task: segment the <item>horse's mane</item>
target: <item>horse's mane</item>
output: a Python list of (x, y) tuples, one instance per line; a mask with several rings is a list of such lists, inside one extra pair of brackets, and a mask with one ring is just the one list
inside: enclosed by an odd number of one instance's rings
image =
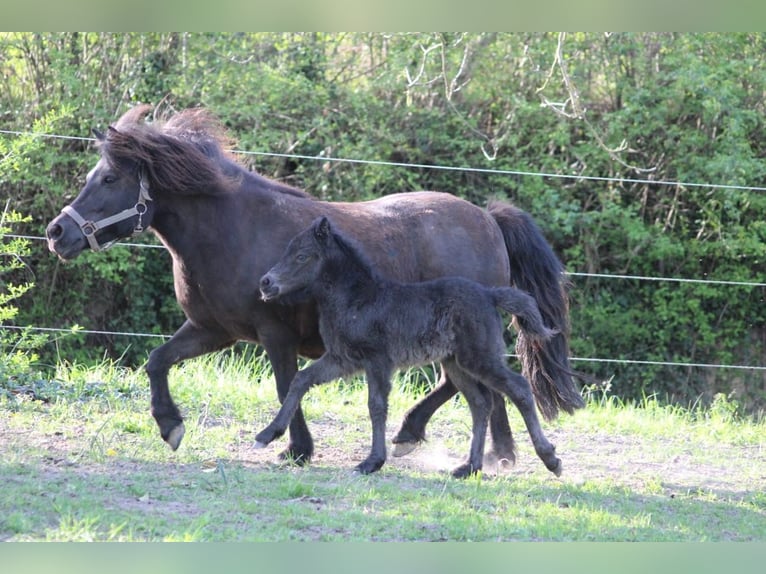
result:
[[(148, 176), (151, 188), (179, 194), (210, 194), (223, 192), (230, 189), (244, 178), (248, 171), (227, 151), (234, 143), (219, 120), (205, 108), (192, 108), (173, 113), (163, 113), (149, 105), (137, 105), (123, 114), (98, 143), (101, 154), (111, 165), (118, 169), (125, 166), (140, 166)], [(307, 193), (258, 175), (258, 180), (273, 190), (301, 197), (310, 197)], [(151, 112), (152, 122), (145, 121)]]

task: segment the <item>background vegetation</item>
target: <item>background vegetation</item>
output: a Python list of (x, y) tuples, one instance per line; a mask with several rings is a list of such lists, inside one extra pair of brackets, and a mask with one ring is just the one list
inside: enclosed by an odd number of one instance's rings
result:
[[(1, 198), (11, 198), (9, 209), (31, 217), (13, 230), (39, 237), (48, 221), (76, 194), (97, 157), (88, 136), (92, 127), (103, 127), (136, 102), (208, 107), (224, 120), (241, 150), (288, 155), (243, 155), (247, 165), (329, 200), (359, 200), (411, 189), (441, 189), (483, 205), (490, 197), (508, 198), (534, 215), (570, 271), (590, 274), (575, 277), (572, 295), (573, 356), (669, 362), (766, 365), (766, 290), (761, 287), (598, 278), (593, 273), (760, 282), (766, 281), (766, 219), (764, 111), (766, 104), (766, 37), (762, 34), (540, 34), (534, 33), (434, 34), (217, 33), (205, 34), (8, 33), (0, 35), (0, 129), (10, 132), (43, 132), (68, 138), (31, 138), (3, 132), (0, 141), (2, 156), (24, 158), (0, 173)], [(168, 256), (162, 250), (120, 248), (61, 264), (35, 241), (20, 268), (6, 271), (0, 281), (36, 286), (18, 298), (15, 324), (70, 328), (74, 323), (96, 330), (172, 333), (183, 320), (173, 298)], [(627, 399), (653, 394), (686, 404), (730, 393), (752, 413), (766, 406), (765, 371), (580, 362), (576, 367), (612, 382), (612, 392)], [(105, 353), (130, 365), (140, 364), (155, 340), (78, 333), (41, 348), (42, 362), (102, 360)], [(312, 160), (316, 156), (418, 164), (415, 168)], [(528, 175), (430, 169), (433, 164), (550, 175)]]

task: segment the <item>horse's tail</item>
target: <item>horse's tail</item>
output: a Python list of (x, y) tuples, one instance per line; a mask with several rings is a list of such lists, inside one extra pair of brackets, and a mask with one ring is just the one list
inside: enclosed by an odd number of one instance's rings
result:
[(569, 339), (570, 333), (568, 291), (570, 285), (564, 273), (564, 268), (537, 225), (529, 214), (507, 203), (491, 202), (487, 208), (502, 231), (509, 257), (512, 285), (530, 294), (536, 300), (545, 325), (558, 333), (546, 341), (531, 336), (522, 328), (517, 337), (516, 350), (522, 364), (522, 373), (530, 382), (539, 408), (544, 417), (549, 420), (555, 418), (561, 409), (570, 414), (576, 409), (584, 406), (584, 401), (574, 382), (569, 360)]

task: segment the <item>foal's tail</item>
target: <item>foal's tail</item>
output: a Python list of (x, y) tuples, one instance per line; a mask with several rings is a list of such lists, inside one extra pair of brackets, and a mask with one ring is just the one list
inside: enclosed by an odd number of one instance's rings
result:
[(558, 334), (557, 330), (546, 327), (537, 303), (533, 297), (517, 288), (511, 287), (495, 287), (490, 289), (494, 305), (513, 315), (521, 332), (530, 339), (542, 343)]
[(569, 360), (569, 314), (568, 293), (569, 283), (565, 275), (563, 266), (529, 214), (507, 203), (491, 202), (488, 209), (502, 231), (510, 262), (511, 278), (512, 285), (530, 294), (537, 302), (542, 319), (547, 327), (557, 332), (553, 337), (545, 341), (525, 331), (523, 322), (517, 338), (516, 349), (522, 365), (522, 373), (530, 382), (539, 408), (544, 417), (549, 420), (555, 418), (561, 409), (570, 414), (576, 409), (584, 406), (584, 402), (574, 382)]

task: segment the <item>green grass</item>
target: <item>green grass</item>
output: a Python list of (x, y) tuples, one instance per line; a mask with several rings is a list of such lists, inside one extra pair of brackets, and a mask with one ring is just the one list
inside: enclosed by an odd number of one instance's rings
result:
[[(381, 471), (371, 476), (354, 476), (352, 468), (367, 452), (369, 437), (365, 386), (353, 381), (312, 388), (303, 405), (316, 442), (316, 461), (303, 469), (276, 462), (285, 439), (261, 452), (251, 448), (255, 433), (268, 423), (278, 407), (271, 371), (263, 359), (247, 360), (231, 353), (186, 362), (171, 373), (171, 391), (185, 414), (187, 433), (179, 450), (173, 453), (160, 439), (148, 409), (149, 395), (146, 375), (106, 363), (92, 368), (60, 364), (56, 379), (0, 395), (0, 540), (112, 541), (291, 541), (295, 540), (468, 541), (522, 540), (637, 541), (766, 541), (766, 424), (739, 417), (735, 403), (720, 396), (710, 409), (663, 406), (652, 398), (630, 405), (606, 395), (590, 396), (587, 409), (543, 425), (565, 464), (561, 480), (549, 473), (535, 456), (516, 410), (508, 409), (519, 446), (518, 464), (510, 470), (457, 482), (448, 473), (467, 454), (471, 420), (463, 400), (455, 399), (440, 410), (429, 425), (429, 443), (405, 458), (389, 460)], [(392, 436), (405, 411), (417, 398), (414, 372), (396, 379), (391, 399), (388, 436)]]

